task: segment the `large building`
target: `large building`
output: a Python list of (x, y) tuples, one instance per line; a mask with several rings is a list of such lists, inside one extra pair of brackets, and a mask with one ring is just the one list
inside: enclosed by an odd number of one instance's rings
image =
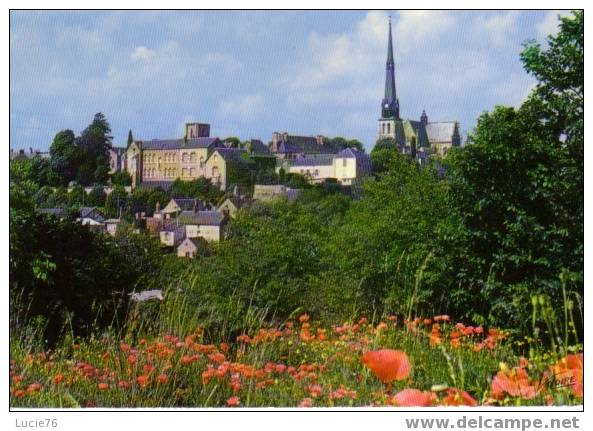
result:
[(438, 154), (442, 157), (452, 146), (461, 146), (461, 140), (458, 121), (430, 122), (424, 109), (418, 121), (400, 118), (400, 107), (396, 92), (395, 77), (395, 68), (393, 52), (391, 18), (389, 24), (388, 46), (386, 67), (385, 90), (381, 105), (381, 117), (378, 121), (378, 139), (393, 138), (400, 151), (407, 153), (414, 151), (426, 151)]
[(351, 148), (346, 148), (338, 153), (322, 156), (301, 156), (293, 160), (285, 160), (278, 164), (277, 171), (283, 169), (288, 173), (295, 173), (305, 176), (312, 183), (320, 183), (326, 180), (334, 180), (343, 185), (352, 185), (355, 180), (369, 174), (371, 170), (371, 164), (369, 156), (365, 153)]
[(314, 136), (302, 136), (290, 135), (284, 131), (284, 133), (274, 132), (272, 136), (272, 140), (270, 144), (270, 152), (279, 159), (294, 160), (300, 157), (334, 154), (336, 151), (326, 145), (324, 137), (320, 135)]
[(126, 169), (132, 177), (132, 186), (139, 186), (153, 187), (160, 186), (165, 188), (177, 179), (188, 181), (203, 177), (210, 179), (224, 191), (227, 187), (230, 174), (234, 165), (245, 163), (245, 150), (241, 149), (226, 148), (218, 138), (209, 137), (211, 127), (207, 124), (195, 123), (187, 123), (185, 137), (177, 139), (134, 140), (126, 151)]

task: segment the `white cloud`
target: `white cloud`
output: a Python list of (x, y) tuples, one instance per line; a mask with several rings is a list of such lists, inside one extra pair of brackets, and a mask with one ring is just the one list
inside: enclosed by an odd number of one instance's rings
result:
[(133, 61), (148, 61), (155, 57), (156, 56), (156, 52), (144, 46), (137, 46), (130, 55), (130, 59)]
[(221, 101), (219, 107), (220, 115), (224, 117), (234, 117), (244, 121), (253, 121), (261, 115), (265, 107), (265, 99), (263, 95), (259, 94), (247, 94), (239, 96), (234, 96)]
[(555, 10), (553, 11), (548, 11), (544, 16), (544, 17), (537, 26), (537, 30), (541, 38), (545, 38), (549, 35), (555, 35), (558, 31), (559, 20), (558, 16), (566, 16), (571, 14), (568, 10)]
[(500, 48), (506, 46), (512, 40), (512, 36), (516, 33), (517, 27), (517, 21), (520, 16), (520, 11), (505, 11), (507, 12), (493, 13), (483, 15), (476, 19), (474, 25), (476, 37), (481, 37), (496, 48)]
[(394, 24), (394, 45), (397, 46), (397, 50), (403, 53), (414, 52), (418, 45), (433, 40), (451, 30), (455, 25), (457, 20), (455, 16), (449, 12), (445, 11), (432, 11), (428, 10), (420, 11), (400, 11)]

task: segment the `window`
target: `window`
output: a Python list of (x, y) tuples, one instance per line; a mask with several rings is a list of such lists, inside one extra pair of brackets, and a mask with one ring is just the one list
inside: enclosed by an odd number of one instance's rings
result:
[(343, 159), (342, 160), (342, 165), (343, 167), (347, 167), (347, 159), (345, 158)]
[(382, 123), (382, 134), (385, 134), (385, 123)]
[(196, 155), (193, 151), (190, 156), (190, 162), (193, 162), (191, 163), (195, 162)]
[(215, 179), (219, 177), (219, 173), (218, 166), (217, 168), (216, 166), (212, 168), (212, 178), (216, 178)]
[(203, 168), (204, 162), (204, 157), (202, 157), (204, 156), (200, 157), (200, 168)]
[(190, 171), (189, 172), (191, 177), (193, 177), (195, 173), (194, 172), (194, 168), (190, 168)]
[(387, 133), (390, 134), (391, 132), (390, 128), (391, 124), (389, 123), (387, 123)]
[(187, 162), (188, 160), (188, 155), (187, 153), (183, 153), (182, 156), (182, 160), (183, 162)]
[(315, 176), (319, 176), (319, 170), (317, 169), (315, 169), (314, 174)]

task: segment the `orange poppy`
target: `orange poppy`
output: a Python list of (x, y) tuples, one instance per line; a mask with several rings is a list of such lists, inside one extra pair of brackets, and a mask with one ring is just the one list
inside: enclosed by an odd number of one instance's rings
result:
[(98, 389), (101, 390), (107, 390), (109, 387), (110, 386), (106, 383), (102, 382), (98, 384)]
[(403, 380), (410, 374), (411, 366), (407, 354), (403, 351), (388, 349), (382, 349), (375, 351), (368, 351), (363, 354), (362, 361), (376, 376), (380, 380), (384, 383), (389, 383), (398, 380)]
[(469, 406), (473, 407), (477, 406), (477, 401), (472, 397), (466, 391), (460, 390), (456, 388), (449, 388), (447, 391), (447, 396), (441, 400), (441, 404), (445, 406)]
[(392, 400), (395, 405), (401, 407), (428, 407), (433, 405), (436, 399), (436, 395), (429, 391), (422, 391), (415, 389), (406, 389), (399, 392), (394, 396)]
[(583, 353), (579, 354), (570, 354), (563, 358), (554, 365), (550, 367), (554, 376), (554, 379), (558, 382), (560, 386), (565, 385), (570, 387), (575, 396), (579, 397), (583, 397)]
[(240, 398), (236, 396), (231, 396), (227, 401), (227, 405), (230, 407), (234, 407), (239, 405), (240, 403)]
[(535, 386), (530, 383), (528, 375), (524, 368), (514, 368), (513, 370), (499, 371), (493, 379), (491, 383), (491, 392), (495, 399), (502, 399), (507, 394), (514, 397), (520, 397), (526, 399), (533, 399), (537, 394), (537, 390)]

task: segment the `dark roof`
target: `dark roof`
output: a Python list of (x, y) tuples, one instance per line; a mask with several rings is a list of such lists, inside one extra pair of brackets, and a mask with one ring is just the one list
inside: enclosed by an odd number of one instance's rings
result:
[(225, 218), (225, 214), (221, 212), (215, 211), (182, 211), (177, 218), (178, 222), (182, 224), (191, 224), (202, 225), (219, 226), (223, 223)]
[(264, 144), (261, 140), (257, 139), (251, 139), (250, 143), (249, 144), (249, 149), (252, 154), (263, 155), (268, 155), (271, 153), (270, 150), (267, 145)]
[(322, 155), (324, 156), (311, 157), (301, 156), (294, 160), (289, 162), (289, 166), (328, 166), (333, 164), (334, 155)]
[(177, 224), (175, 221), (171, 221), (165, 224), (164, 224), (161, 230), (161, 231), (172, 232), (176, 232), (182, 235), (182, 237), (185, 231), (185, 227), (182, 225)]
[(248, 161), (241, 156), (244, 154), (248, 154), (246, 150), (238, 148), (216, 148), (216, 150), (226, 162), (232, 161), (240, 163), (244, 163)]
[[(318, 154), (331, 154), (336, 153), (335, 149), (322, 145), (318, 144), (316, 138), (296, 137), (289, 136), (287, 141), (281, 140), (278, 145), (278, 153), (284, 153), (282, 154), (291, 153)], [(296, 138), (302, 138), (300, 139), (294, 139)]]
[(364, 152), (354, 149), (350, 148), (346, 148), (336, 155), (336, 157), (343, 158), (356, 158), (357, 176), (371, 171), (371, 160), (368, 154)]
[(141, 144), (142, 148), (148, 150), (162, 150), (181, 149), (185, 148), (189, 149), (202, 148), (208, 148), (212, 146), (217, 146), (222, 145), (218, 138), (206, 137), (199, 137), (201, 138), (188, 139), (187, 141), (183, 139), (169, 139), (161, 140), (157, 139), (146, 141), (135, 141)]
[(173, 198), (172, 202), (173, 200), (182, 211), (190, 210), (194, 210), (194, 206), (199, 210), (204, 210), (207, 208), (207, 204), (201, 200), (192, 198)]
[(83, 218), (89, 218), (99, 222), (103, 222), (104, 218), (101, 212), (95, 207), (81, 207), (80, 210), (80, 217)]

